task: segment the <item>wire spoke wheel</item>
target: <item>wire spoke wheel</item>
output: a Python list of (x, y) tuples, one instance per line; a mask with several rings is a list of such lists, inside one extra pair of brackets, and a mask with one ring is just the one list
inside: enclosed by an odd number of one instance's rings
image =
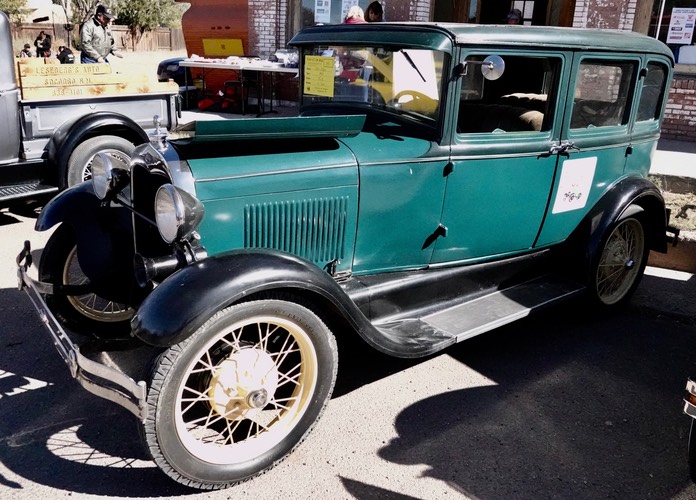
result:
[(219, 489), (256, 475), (276, 464), (301, 442), (322, 413), (335, 383), (337, 365), (335, 340), (326, 326), (309, 310), (290, 301), (264, 300), (239, 304), (219, 312), (189, 338), (165, 351), (155, 363), (151, 389), (148, 396), (149, 416), (143, 427), (146, 445), (161, 469), (180, 483), (204, 489)]
[[(92, 320), (106, 323), (110, 323), (127, 321), (134, 315), (134, 309), (124, 304), (118, 303), (101, 297), (93, 292), (89, 292), (76, 295), (67, 295), (67, 300), (79, 313)], [(68, 285), (68, 289), (72, 288), (76, 290), (84, 289), (89, 291), (89, 281), (80, 267), (77, 257), (77, 248), (75, 245), (69, 253), (65, 263), (62, 280), (62, 284)]]
[(100, 135), (86, 140), (78, 145), (70, 156), (65, 175), (65, 188), (79, 184), (92, 178), (92, 164), (94, 157), (97, 153), (103, 153), (107, 154), (113, 158), (117, 164), (128, 165), (134, 149), (134, 144), (124, 138), (118, 136), (104, 135)]
[(186, 448), (194, 454), (212, 463), (232, 463), (252, 454), (261, 453), (270, 449), (285, 437), (305, 411), (316, 387), (318, 364), (316, 353), (306, 333), (296, 325), (277, 317), (263, 317), (259, 316), (233, 325), (225, 334), (213, 339), (187, 368), (186, 378), (181, 387), (177, 398), (176, 421), (177, 432)]
[(597, 296), (601, 303), (608, 305), (617, 304), (630, 295), (638, 284), (646, 263), (647, 251), (644, 231), (641, 222), (634, 218), (628, 218), (621, 221), (614, 227), (605, 243), (596, 268), (595, 283)]
[[(99, 152), (105, 154), (116, 160), (116, 164), (123, 164), (127, 165), (130, 161), (130, 156), (117, 149), (107, 149)], [(87, 181), (92, 179), (92, 164), (94, 157), (93, 155), (84, 165), (80, 177), (82, 181)]]
[[(96, 289), (84, 272), (78, 261), (76, 238), (73, 229), (62, 223), (49, 239), (42, 253), (39, 268), (39, 280), (55, 285), (54, 293), (46, 295), (46, 301), (53, 314), (64, 324), (77, 333), (103, 338), (110, 337), (122, 337), (130, 332), (129, 324), (134, 312), (133, 307), (110, 299), (104, 292)], [(109, 286), (117, 286), (109, 281)]]

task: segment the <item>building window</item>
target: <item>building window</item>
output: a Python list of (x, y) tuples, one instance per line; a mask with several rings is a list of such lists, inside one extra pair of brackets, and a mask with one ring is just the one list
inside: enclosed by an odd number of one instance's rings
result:
[(534, 1), (524, 0), (515, 0), (512, 4), (512, 9), (518, 9), (522, 14), (522, 24), (531, 25), (534, 11)]
[(301, 22), (300, 29), (317, 24), (338, 24), (342, 23), (345, 16), (349, 9), (354, 5), (359, 5), (365, 12), (372, 0), (301, 0)]

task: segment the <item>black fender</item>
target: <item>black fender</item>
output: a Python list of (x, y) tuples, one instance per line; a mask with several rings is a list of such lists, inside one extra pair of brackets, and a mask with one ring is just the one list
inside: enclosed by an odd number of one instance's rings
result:
[(631, 177), (623, 179), (609, 189), (604, 195), (592, 208), (570, 237), (568, 241), (568, 247), (582, 248), (585, 252), (583, 260), (588, 267), (601, 251), (608, 229), (621, 219), (640, 213), (645, 223), (647, 244), (650, 249), (661, 252), (667, 252), (667, 239), (666, 234), (667, 224), (664, 200), (659, 190), (653, 183), (646, 179), (637, 177)]
[[(265, 291), (294, 291), (305, 296), (314, 296), (314, 302), (321, 303), (323, 310), (332, 310), (348, 321), (351, 327), (360, 333), (365, 329), (373, 328), (355, 304), (329, 274), (312, 263), (294, 255), (272, 250), (254, 249), (242, 249), (218, 254), (196, 262), (178, 271), (159, 284), (143, 302), (131, 322), (132, 333), (147, 344), (164, 347), (173, 345), (186, 339), (218, 311), (247, 297)], [(361, 335), (369, 341), (371, 335)]]
[[(35, 224), (35, 231), (45, 231), (62, 222), (67, 222), (72, 225), (77, 227), (85, 224), (89, 224), (89, 219), (95, 217), (101, 202), (94, 193), (91, 182), (83, 182), (60, 193), (49, 201), (44, 207), (40, 213)], [(74, 223), (79, 220), (79, 224)]]
[[(36, 231), (45, 231), (60, 223), (70, 225), (76, 237), (78, 262), (85, 275), (96, 288), (103, 286), (105, 290), (110, 287), (116, 290), (132, 290), (135, 280), (132, 262), (134, 254), (132, 230), (130, 212), (122, 207), (105, 205), (95, 196), (91, 182), (84, 182), (62, 192), (48, 202), (42, 210), (35, 224)], [(113, 290), (99, 294), (103, 296), (113, 296)]]
[(77, 146), (86, 139), (100, 135), (114, 135), (125, 139), (136, 145), (149, 142), (148, 134), (132, 119), (122, 114), (106, 111), (100, 111), (91, 114), (80, 116), (76, 120), (62, 123), (54, 132), (47, 146), (48, 161), (58, 167), (59, 174), (61, 179), (65, 174), (70, 156)]

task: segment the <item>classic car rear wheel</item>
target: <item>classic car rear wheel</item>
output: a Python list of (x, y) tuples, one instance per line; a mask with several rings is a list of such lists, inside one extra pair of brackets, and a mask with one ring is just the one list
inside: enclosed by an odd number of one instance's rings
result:
[(145, 444), (158, 466), (177, 482), (201, 489), (220, 489), (250, 478), (270, 468), (287, 456), (305, 438), (322, 413), (332, 392), (337, 372), (337, 347), (332, 333), (316, 315), (301, 305), (283, 300), (262, 300), (237, 304), (217, 313), (187, 339), (163, 352), (154, 363), (148, 394), (148, 417), (141, 429)]
[(129, 322), (134, 312), (132, 308), (104, 298), (91, 291), (89, 281), (82, 271), (77, 258), (75, 232), (68, 226), (62, 223), (49, 239), (42, 253), (39, 269), (39, 279), (44, 282), (66, 286), (66, 293), (54, 293), (46, 296), (46, 301), (53, 314), (75, 332), (106, 337), (130, 332)]
[(648, 248), (646, 244), (645, 233), (643, 226), (640, 220), (634, 217), (628, 217), (619, 221), (607, 231), (601, 252), (597, 258), (592, 271), (593, 287), (594, 296), (602, 306), (614, 306), (623, 303), (629, 299), (639, 284), (647, 262)]
[(97, 153), (102, 152), (115, 157), (126, 163), (129, 162), (135, 147), (133, 143), (120, 137), (106, 135), (108, 136), (98, 136), (87, 140), (78, 145), (73, 152), (70, 157), (66, 174), (66, 187), (70, 187), (87, 180), (91, 179), (91, 164), (94, 157)]

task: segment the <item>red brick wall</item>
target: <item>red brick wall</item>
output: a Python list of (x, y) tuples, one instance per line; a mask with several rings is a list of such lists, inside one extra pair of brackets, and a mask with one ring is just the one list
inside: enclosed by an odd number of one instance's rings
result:
[(662, 137), (670, 139), (674, 139), (696, 141), (696, 75), (675, 75), (670, 90), (663, 123), (662, 128)]

